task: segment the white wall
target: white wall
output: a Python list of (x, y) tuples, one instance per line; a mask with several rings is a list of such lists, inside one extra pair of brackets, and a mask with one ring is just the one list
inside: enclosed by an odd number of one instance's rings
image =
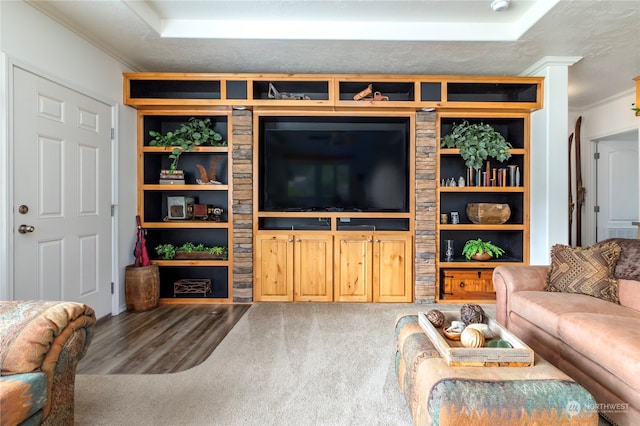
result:
[(10, 78), (10, 67), (15, 64), (114, 106), (114, 124), (116, 128), (116, 147), (113, 154), (117, 156), (117, 174), (118, 183), (115, 189), (114, 201), (117, 205), (116, 225), (117, 255), (117, 265), (114, 279), (118, 288), (118, 297), (114, 302), (114, 313), (124, 309), (124, 267), (133, 261), (132, 254), (135, 236), (136, 192), (136, 129), (135, 110), (122, 105), (122, 73), (132, 70), (29, 5), (21, 1), (0, 1), (0, 47), (2, 54), (0, 75), (2, 86), (0, 93), (2, 100), (0, 146), (0, 227), (0, 300), (8, 300), (12, 269), (11, 236), (13, 232), (11, 221), (10, 165), (11, 153), (7, 125), (10, 121), (10, 107), (8, 97)]
[(531, 114), (530, 166), (531, 170), (530, 185), (530, 265), (547, 265), (550, 260), (550, 248), (555, 244), (566, 244), (568, 240), (568, 206), (567, 199), (568, 175), (566, 171), (568, 154), (566, 129), (568, 120), (568, 92), (568, 65), (575, 62), (575, 58), (552, 58), (541, 63), (541, 68), (531, 74), (545, 76), (544, 89), (544, 108)]
[[(570, 111), (570, 125), (569, 134), (574, 131), (574, 127), (578, 117), (582, 115), (581, 132), (581, 159), (583, 178), (583, 185), (586, 189), (585, 196), (585, 204), (583, 208), (583, 215), (582, 246), (593, 244), (596, 240), (595, 230), (596, 226), (596, 216), (593, 210), (596, 203), (595, 194), (595, 163), (593, 156), (595, 149), (595, 140), (630, 131), (636, 131), (640, 136), (640, 120), (631, 109), (635, 99), (634, 81), (630, 79), (629, 84), (631, 89), (593, 105), (582, 111)], [(637, 142), (640, 137), (636, 137)]]

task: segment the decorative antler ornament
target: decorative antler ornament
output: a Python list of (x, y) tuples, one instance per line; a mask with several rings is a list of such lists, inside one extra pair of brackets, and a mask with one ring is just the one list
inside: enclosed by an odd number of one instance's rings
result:
[(203, 165), (197, 163), (197, 167), (200, 175), (200, 179), (196, 179), (198, 184), (221, 184), (221, 182), (217, 181), (216, 178), (217, 163), (218, 163), (221, 157), (216, 156), (212, 160), (210, 164), (209, 170), (208, 174)]
[(200, 179), (196, 179), (197, 183), (200, 184), (205, 184), (209, 182), (209, 180), (205, 169), (201, 164), (197, 164), (197, 167), (199, 171), (200, 175)]
[(219, 161), (221, 157), (214, 157), (211, 162), (210, 165), (208, 177), (210, 182), (215, 182), (217, 181), (216, 176), (217, 164)]

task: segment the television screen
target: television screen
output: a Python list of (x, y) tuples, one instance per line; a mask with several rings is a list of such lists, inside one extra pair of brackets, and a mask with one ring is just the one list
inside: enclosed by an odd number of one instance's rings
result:
[(408, 212), (409, 144), (409, 117), (308, 117), (260, 117), (259, 171), (260, 183), (259, 207), (261, 211), (352, 211), (375, 212)]

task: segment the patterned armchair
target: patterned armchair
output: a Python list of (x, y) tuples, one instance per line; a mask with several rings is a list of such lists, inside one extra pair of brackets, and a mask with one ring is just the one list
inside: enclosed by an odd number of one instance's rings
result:
[(92, 330), (96, 319), (94, 310), (86, 305), (80, 303), (45, 301), (18, 301), (0, 302), (0, 417), (3, 426), (44, 424), (51, 425), (74, 425), (74, 388), (76, 369), (78, 363), (86, 353), (92, 337)]

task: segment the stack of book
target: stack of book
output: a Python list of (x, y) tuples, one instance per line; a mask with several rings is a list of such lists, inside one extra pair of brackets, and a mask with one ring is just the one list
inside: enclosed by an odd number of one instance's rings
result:
[(183, 185), (185, 184), (184, 171), (182, 170), (173, 170), (175, 171), (167, 170), (161, 170), (160, 175), (159, 184), (164, 184)]

